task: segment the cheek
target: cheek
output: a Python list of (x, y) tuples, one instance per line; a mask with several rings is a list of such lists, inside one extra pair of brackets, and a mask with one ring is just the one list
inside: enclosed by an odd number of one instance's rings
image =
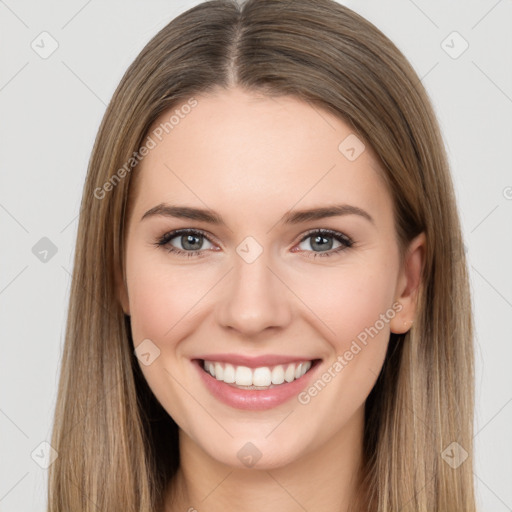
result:
[(200, 281), (205, 277), (184, 268), (168, 267), (158, 258), (150, 258), (146, 255), (134, 251), (127, 263), (127, 277), (132, 331), (135, 345), (146, 337), (160, 343), (176, 333), (175, 326), (189, 319), (189, 315), (193, 314), (194, 305), (205, 292), (205, 286)]
[(348, 422), (357, 409), (362, 407), (376, 380), (385, 358), (390, 332), (389, 321), (395, 316), (395, 309), (392, 308), (395, 290), (396, 275), (391, 261), (386, 265), (382, 259), (370, 265), (341, 267), (335, 272), (330, 273), (328, 293), (310, 293), (312, 308), (331, 331), (325, 336), (330, 346), (330, 355), (325, 363), (323, 371), (299, 397), (299, 403), (305, 406), (314, 408), (317, 417), (329, 417), (330, 421), (327, 427), (332, 436), (343, 425)]
[[(158, 256), (134, 249), (127, 260), (127, 275), (133, 343), (135, 347), (146, 339), (150, 340), (160, 349), (160, 355), (150, 365), (140, 364), (141, 370), (150, 388), (158, 400), (180, 427), (189, 430), (191, 426), (187, 412), (191, 406), (187, 401), (189, 395), (183, 393), (181, 387), (176, 384), (174, 378), (183, 383), (187, 382), (188, 376), (178, 362), (180, 341), (186, 337), (194, 322), (194, 308), (207, 291), (204, 281), (207, 277), (203, 273), (199, 276), (191, 267), (187, 269), (168, 265)], [(185, 386), (190, 390), (193, 384), (189, 382)]]
[[(388, 311), (392, 304), (395, 290), (394, 286), (395, 275), (390, 266), (386, 268), (381, 264), (365, 265), (341, 266), (337, 269), (330, 269), (329, 275), (325, 285), (319, 286), (319, 280), (312, 280), (305, 283), (304, 294), (307, 289), (308, 305), (314, 313), (323, 323), (329, 327), (329, 337), (337, 350), (346, 350), (346, 346), (362, 332), (371, 327)], [(389, 321), (383, 330), (380, 321), (377, 325), (384, 331), (389, 330)]]
[(157, 277), (152, 275), (147, 275), (151, 272), (141, 272), (136, 276), (132, 276), (131, 285), (129, 289), (130, 299), (130, 306), (132, 333), (135, 345), (146, 337), (153, 340), (159, 340), (164, 337), (166, 332), (170, 330), (177, 321), (176, 315), (179, 304), (178, 296), (167, 284), (162, 276)]

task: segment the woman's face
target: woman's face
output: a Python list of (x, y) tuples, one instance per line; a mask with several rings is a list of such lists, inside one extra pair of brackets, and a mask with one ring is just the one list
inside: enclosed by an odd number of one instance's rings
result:
[[(197, 97), (195, 107), (182, 109), (172, 123), (162, 127), (174, 112), (167, 112), (153, 125), (149, 152), (132, 172), (138, 174), (136, 194), (128, 224), (126, 252), (126, 287), (120, 291), (124, 311), (130, 315), (133, 338), (141, 369), (156, 398), (202, 454), (231, 466), (279, 467), (362, 430), (363, 405), (376, 380), (384, 360), (390, 332), (405, 332), (415, 310), (408, 290), (414, 282), (414, 259), (407, 271), (400, 269), (391, 198), (380, 176), (373, 150), (356, 138), (351, 127), (329, 113), (292, 97), (269, 98), (235, 89)], [(238, 386), (257, 385), (261, 390)]]

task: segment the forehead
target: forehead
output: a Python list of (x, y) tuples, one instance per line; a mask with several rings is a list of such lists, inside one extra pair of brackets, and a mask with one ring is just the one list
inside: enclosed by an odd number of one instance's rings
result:
[(219, 90), (212, 94), (194, 96), (195, 106), (191, 108), (174, 107), (160, 116), (148, 133), (155, 144), (134, 171), (138, 174), (136, 200), (137, 209), (150, 208), (161, 202), (180, 203), (227, 212), (231, 211), (238, 216), (260, 214), (264, 204), (266, 210), (278, 216), (300, 202), (300, 208), (347, 202), (372, 211), (391, 209), (391, 198), (387, 192), (378, 161), (372, 149), (357, 138), (350, 125), (325, 110), (292, 96), (273, 98), (256, 93), (251, 93), (237, 89)]

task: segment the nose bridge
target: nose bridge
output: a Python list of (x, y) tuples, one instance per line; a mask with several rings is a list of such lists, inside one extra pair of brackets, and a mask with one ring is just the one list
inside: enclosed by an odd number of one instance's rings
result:
[(225, 327), (231, 327), (244, 334), (254, 334), (269, 327), (283, 327), (289, 322), (291, 314), (284, 284), (273, 274), (271, 258), (268, 251), (263, 251), (261, 246), (257, 247), (250, 239), (245, 245), (243, 241), (237, 249), (237, 253), (234, 258), (234, 268), (230, 275), (225, 296), (219, 308), (218, 317), (220, 323)]

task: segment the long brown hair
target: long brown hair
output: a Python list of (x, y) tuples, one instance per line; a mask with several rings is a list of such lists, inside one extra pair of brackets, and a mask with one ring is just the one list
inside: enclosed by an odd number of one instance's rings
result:
[(424, 231), (427, 243), (417, 315), (411, 330), (405, 335), (392, 334), (384, 366), (367, 400), (364, 439), (364, 479), (359, 493), (360, 509), (382, 512), (475, 511), (472, 468), (473, 384), (473, 328), (467, 270), (454, 194), (442, 137), (429, 98), (416, 73), (395, 45), (368, 21), (333, 0), (250, 0), (241, 4), (233, 0), (215, 0), (199, 4), (171, 21), (149, 42), (124, 75), (106, 111), (94, 145), (82, 199), (63, 356), (51, 445), (59, 454), (49, 471), (49, 512), (110, 511), (161, 511), (164, 489), (179, 467), (178, 428), (155, 398), (142, 375), (132, 345), (129, 317), (125, 317), (116, 294), (116, 275), (123, 274), (125, 220), (131, 181), (149, 129), (161, 114), (215, 88), (238, 86), (272, 96), (292, 95), (342, 118), (377, 153), (393, 198), (396, 229), (402, 253), (414, 236)]

